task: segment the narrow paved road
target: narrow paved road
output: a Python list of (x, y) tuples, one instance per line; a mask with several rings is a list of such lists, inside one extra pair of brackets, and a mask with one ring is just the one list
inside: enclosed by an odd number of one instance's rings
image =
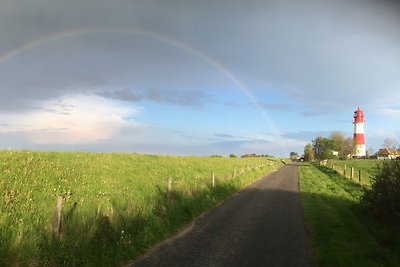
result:
[(287, 164), (278, 170), (263, 177), (199, 218), (178, 236), (166, 241), (130, 266), (313, 266), (310, 245), (304, 222), (298, 186), (298, 165)]

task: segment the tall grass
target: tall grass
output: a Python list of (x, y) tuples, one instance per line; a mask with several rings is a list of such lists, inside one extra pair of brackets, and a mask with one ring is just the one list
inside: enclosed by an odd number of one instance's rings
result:
[(325, 167), (312, 164), (303, 164), (300, 169), (300, 187), (306, 220), (310, 230), (318, 266), (400, 266), (400, 236), (398, 232), (394, 231), (365, 214), (360, 206), (360, 198), (364, 192), (364, 186), (345, 178), (337, 172)]
[[(117, 266), (143, 253), (149, 246), (171, 234), (205, 210), (211, 207), (259, 176), (279, 166), (280, 162), (270, 158), (253, 158), (181, 157), (109, 153), (76, 153), (13, 151), (0, 151), (0, 189), (1, 193), (0, 208), (0, 266), (38, 265), (65, 266)], [(53, 235), (54, 215), (58, 195), (63, 196), (62, 224), (60, 239)], [(167, 176), (173, 177), (171, 203), (166, 202), (166, 192)], [(215, 176), (215, 187), (212, 186), (212, 171)], [(232, 177), (235, 171), (237, 176)]]

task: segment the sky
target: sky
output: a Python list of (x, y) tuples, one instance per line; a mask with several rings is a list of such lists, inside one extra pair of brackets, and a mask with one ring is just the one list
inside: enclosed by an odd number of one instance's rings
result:
[(305, 145), (318, 136), (328, 136), (333, 131), (342, 131), (347, 137), (353, 134), (353, 113), (359, 106), (365, 113), (365, 136), (367, 149), (376, 152), (382, 145), (385, 138), (400, 138), (400, 6), (396, 1), (350, 0), (308, 0), (290, 1), (248, 0), (244, 1), (210, 0), (113, 0), (0, 0), (0, 149), (19, 149), (69, 151), (122, 152), (180, 155), (223, 155), (253, 153), (287, 157), (291, 151), (302, 154)]

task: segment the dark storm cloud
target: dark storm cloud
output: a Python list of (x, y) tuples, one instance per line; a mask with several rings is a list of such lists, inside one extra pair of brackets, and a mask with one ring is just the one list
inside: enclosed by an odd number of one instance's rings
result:
[(62, 115), (70, 115), (73, 110), (75, 107), (74, 105), (62, 103), (62, 101), (60, 100), (54, 102), (51, 108), (47, 107), (43, 107), (38, 105), (31, 104), (33, 105), (24, 105), (23, 108), (27, 111), (43, 111), (47, 113), (50, 113)]
[(102, 97), (131, 102), (139, 102), (145, 100), (164, 104), (184, 106), (197, 107), (201, 107), (205, 105), (208, 101), (211, 101), (209, 97), (206, 93), (199, 91), (188, 91), (166, 90), (161, 90), (152, 88), (146, 91), (143, 90), (139, 92), (133, 92), (133, 90), (125, 89), (112, 91), (108, 91), (97, 93)]
[(131, 102), (138, 102), (142, 100), (143, 100), (143, 96), (140, 94), (128, 89), (120, 89), (122, 90), (108, 91), (98, 93), (98, 95), (102, 96), (102, 97), (114, 99)]
[[(16, 0), (3, 5), (0, 11), (0, 35), (2, 39), (0, 55), (24, 43), (55, 33), (73, 29), (111, 27), (138, 28), (168, 36), (197, 48), (212, 58), (216, 58), (248, 81), (262, 80), (304, 105), (303, 115), (313, 115), (332, 106), (341, 107), (358, 102), (366, 105), (387, 104), (399, 97), (400, 57), (399, 49), (400, 37), (400, 24), (399, 5), (394, 1), (364, 1), (358, 0), (318, 1), (314, 0), (298, 1), (167, 1), (156, 0), (138, 1), (83, 1)], [(1, 109), (19, 109), (25, 99), (40, 99), (53, 98), (70, 92), (90, 92), (106, 83), (117, 84), (112, 78), (128, 66), (128, 62), (108, 61), (109, 67), (102, 61), (89, 60), (89, 64), (82, 61), (69, 64), (67, 59), (60, 57), (61, 65), (50, 65), (39, 74), (17, 66), (13, 73), (18, 73), (24, 83), (3, 81)], [(154, 54), (154, 64), (148, 64), (149, 58), (134, 57), (128, 61), (136, 63), (129, 71), (144, 81), (159, 79), (173, 81), (177, 84), (195, 79), (198, 75), (182, 75), (181, 71), (192, 63), (181, 63), (182, 68), (170, 73), (167, 72), (178, 65), (174, 59), (159, 60), (159, 69), (155, 67), (160, 55)], [(179, 105), (204, 105), (204, 95), (171, 90), (169, 94), (156, 90), (140, 96), (130, 94), (126, 91), (108, 93), (113, 97), (134, 101), (139, 97), (154, 101)], [(98, 50), (104, 49), (105, 53), (116, 53), (125, 47), (110, 37), (106, 47), (97, 46)], [(85, 55), (96, 49), (92, 44), (81, 51), (83, 44), (77, 43), (75, 49)], [(284, 110), (284, 105), (268, 105), (270, 109)], [(86, 77), (79, 77), (78, 73), (90, 69)], [(42, 55), (34, 62), (45, 62), (46, 55)], [(148, 73), (158, 73), (155, 78)], [(382, 93), (376, 98), (376, 90)]]
[(186, 91), (164, 90), (150, 89), (146, 94), (146, 98), (155, 102), (171, 104), (186, 106), (191, 106), (200, 107), (205, 105), (207, 101), (208, 97), (204, 92), (200, 91)]

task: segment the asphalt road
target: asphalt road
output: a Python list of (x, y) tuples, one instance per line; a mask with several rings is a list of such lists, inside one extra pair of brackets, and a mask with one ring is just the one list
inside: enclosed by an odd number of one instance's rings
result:
[(304, 222), (298, 186), (298, 165), (287, 164), (278, 170), (263, 177), (200, 217), (178, 235), (162, 243), (153, 249), (146, 255), (128, 266), (313, 266), (312, 255), (308, 236)]

